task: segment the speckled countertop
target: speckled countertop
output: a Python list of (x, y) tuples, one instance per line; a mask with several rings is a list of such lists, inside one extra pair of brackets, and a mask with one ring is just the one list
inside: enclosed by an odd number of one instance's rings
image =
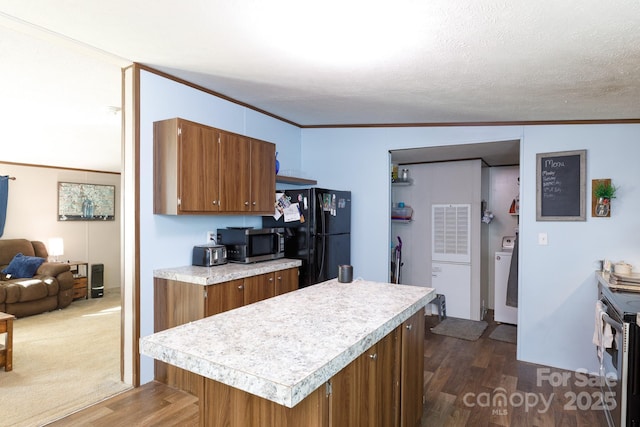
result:
[(356, 280), (346, 284), (331, 280), (154, 334), (140, 339), (140, 353), (292, 408), (373, 345), (435, 298), (435, 290), (431, 288)]
[(301, 261), (292, 259), (280, 259), (270, 261), (248, 264), (232, 263), (211, 267), (187, 266), (160, 269), (154, 270), (154, 277), (159, 278), (184, 282), (206, 286), (252, 276), (298, 267), (301, 265)]

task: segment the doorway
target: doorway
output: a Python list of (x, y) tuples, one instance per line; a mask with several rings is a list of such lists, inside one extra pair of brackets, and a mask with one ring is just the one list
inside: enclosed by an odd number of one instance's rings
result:
[[(432, 286), (434, 266), (431, 257), (431, 205), (438, 203), (469, 203), (471, 207), (471, 254), (470, 283), (464, 285), (469, 291), (463, 294), (445, 295), (449, 306), (452, 298), (465, 298), (463, 306), (471, 306), (467, 314), (455, 316), (477, 320), (482, 319), (487, 309), (494, 309), (494, 284), (495, 278), (494, 255), (500, 249), (503, 235), (514, 235), (518, 222), (517, 216), (509, 213), (512, 201), (519, 198), (519, 186), (520, 140), (509, 140), (455, 145), (426, 147), (390, 151), (390, 162), (401, 170), (408, 169), (410, 185), (392, 185), (391, 192), (392, 209), (401, 203), (413, 210), (413, 218), (409, 221), (390, 221), (392, 247), (397, 244), (397, 237), (403, 238), (402, 267), (402, 283), (408, 283)], [(482, 221), (485, 211), (490, 211), (493, 217), (488, 223)]]

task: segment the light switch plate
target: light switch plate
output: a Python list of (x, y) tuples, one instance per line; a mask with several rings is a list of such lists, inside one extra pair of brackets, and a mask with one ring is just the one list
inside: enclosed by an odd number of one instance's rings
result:
[(538, 244), (541, 245), (548, 245), (548, 237), (546, 232), (544, 232), (538, 234)]

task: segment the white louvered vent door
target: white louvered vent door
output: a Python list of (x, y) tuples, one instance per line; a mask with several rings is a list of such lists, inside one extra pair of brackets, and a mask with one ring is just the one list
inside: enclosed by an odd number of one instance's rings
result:
[(470, 263), (470, 220), (471, 204), (434, 204), (432, 207), (432, 260), (437, 261)]

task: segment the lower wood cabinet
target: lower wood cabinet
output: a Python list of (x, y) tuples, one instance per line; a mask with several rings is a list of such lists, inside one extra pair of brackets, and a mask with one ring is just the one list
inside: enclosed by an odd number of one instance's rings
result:
[(404, 322), (401, 327), (400, 376), (400, 427), (411, 427), (420, 426), (423, 411), (424, 397), (424, 344), (425, 330), (424, 309), (420, 311)]
[(332, 426), (352, 426), (385, 427), (397, 425), (396, 420), (398, 411), (399, 397), (396, 380), (398, 376), (398, 354), (396, 346), (398, 342), (398, 330), (396, 329), (360, 356), (331, 379), (331, 393), (329, 402)]
[(298, 289), (299, 279), (299, 272), (297, 268), (290, 269), (282, 270), (274, 272), (275, 284), (275, 296), (280, 295), (289, 292), (294, 291)]
[(275, 296), (275, 278), (274, 273), (270, 273), (249, 277), (244, 279), (244, 305), (251, 304)]
[(203, 377), (203, 395), (200, 399), (200, 426), (213, 426), (242, 427), (248, 426), (309, 427), (379, 427), (420, 426), (423, 402), (424, 312), (422, 309), (357, 358), (293, 408), (289, 408), (213, 380)]
[[(298, 268), (292, 268), (206, 286), (184, 282), (158, 278), (154, 278), (154, 333), (220, 313), (278, 295), (298, 288)], [(159, 361), (155, 361), (154, 374), (156, 380), (188, 392), (200, 397), (202, 394), (203, 378), (190, 372)]]
[(204, 396), (199, 399), (200, 426), (215, 427), (223, 426), (230, 427), (329, 427), (328, 395), (325, 386), (320, 387), (301, 402), (292, 408), (286, 407), (219, 382), (204, 378)]

